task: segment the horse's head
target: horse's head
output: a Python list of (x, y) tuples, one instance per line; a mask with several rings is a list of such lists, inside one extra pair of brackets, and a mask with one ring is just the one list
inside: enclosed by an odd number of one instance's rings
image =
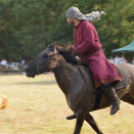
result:
[(52, 70), (62, 62), (64, 62), (64, 58), (58, 53), (58, 49), (56, 43), (52, 43), (52, 44), (48, 46), (45, 50), (41, 51), (38, 55), (27, 67), (25, 71), (26, 71), (26, 75), (29, 77), (36, 77), (34, 76), (42, 73), (47, 72)]

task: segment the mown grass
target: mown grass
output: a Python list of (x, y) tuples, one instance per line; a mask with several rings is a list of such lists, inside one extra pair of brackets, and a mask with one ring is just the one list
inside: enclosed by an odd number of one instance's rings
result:
[[(68, 115), (72, 114), (72, 111), (68, 107), (64, 95), (59, 88), (56, 83), (53, 74), (49, 75), (41, 75), (37, 77), (33, 78), (28, 78), (24, 75), (6, 75), (0, 76), (0, 94), (3, 94), (7, 96), (9, 101), (9, 108), (0, 111), (0, 134), (72, 134), (74, 129), (75, 124), (75, 120), (68, 121), (64, 118)], [(126, 103), (122, 102), (121, 109), (116, 115), (112, 116), (109, 115), (110, 109), (108, 108), (91, 113), (97, 122), (102, 131), (106, 134), (134, 134), (134, 118), (133, 120), (134, 114), (134, 106), (130, 105)], [(82, 129), (81, 134), (96, 134), (88, 124), (85, 121)]]

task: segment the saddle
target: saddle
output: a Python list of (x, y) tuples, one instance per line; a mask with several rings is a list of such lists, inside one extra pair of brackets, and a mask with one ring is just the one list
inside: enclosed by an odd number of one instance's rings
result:
[[(91, 71), (87, 62), (88, 61), (82, 60), (78, 66), (79, 69), (84, 79), (86, 86), (86, 90), (91, 94), (98, 93), (98, 89), (95, 88), (94, 82), (92, 76)], [(129, 77), (125, 70), (118, 65), (116, 65), (116, 69), (119, 74), (125, 79), (116, 85), (114, 85), (115, 90), (121, 89), (122, 88), (128, 85), (130, 81)], [(91, 81), (91, 79), (94, 87), (93, 89), (93, 87), (91, 88), (92, 85), (89, 84), (89, 81)]]

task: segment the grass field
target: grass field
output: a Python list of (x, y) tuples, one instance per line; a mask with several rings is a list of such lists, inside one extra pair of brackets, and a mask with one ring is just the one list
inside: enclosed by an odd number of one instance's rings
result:
[[(7, 97), (9, 101), (9, 105), (7, 109), (0, 111), (0, 134), (73, 134), (75, 124), (75, 120), (68, 121), (64, 118), (68, 115), (72, 114), (72, 112), (67, 105), (64, 95), (59, 88), (56, 83), (53, 74), (49, 75), (41, 75), (32, 79), (33, 78), (28, 78), (24, 75), (0, 75), (0, 95), (3, 94)], [(92, 114), (102, 131), (106, 134), (134, 134), (134, 106), (130, 105), (126, 103), (122, 102), (121, 109), (116, 115), (112, 116), (109, 115), (110, 110), (109, 108), (90, 113)], [(88, 124), (85, 121), (82, 129), (81, 134), (96, 134)]]

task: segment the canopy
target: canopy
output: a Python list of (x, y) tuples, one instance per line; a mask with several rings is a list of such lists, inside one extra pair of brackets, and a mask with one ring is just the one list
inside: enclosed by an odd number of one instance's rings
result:
[(134, 39), (130, 44), (124, 47), (117, 49), (112, 50), (113, 53), (118, 52), (134, 52)]

